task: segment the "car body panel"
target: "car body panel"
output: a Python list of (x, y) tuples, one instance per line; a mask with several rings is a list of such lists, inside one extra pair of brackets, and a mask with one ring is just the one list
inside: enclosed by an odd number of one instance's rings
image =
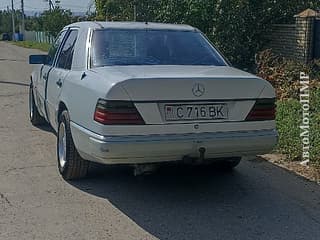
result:
[[(119, 67), (115, 67), (105, 67), (94, 69), (98, 76), (105, 76), (106, 81), (111, 85), (120, 84), (127, 92), (131, 100), (137, 101), (160, 100), (171, 100), (188, 99), (192, 100), (225, 99), (254, 99), (258, 98), (264, 87), (270, 88), (269, 97), (274, 97), (270, 83), (255, 76), (228, 66), (221, 66), (217, 67), (209, 66), (123, 66)], [(207, 86), (207, 91), (200, 97), (194, 98), (190, 93), (194, 84), (198, 82)], [(180, 80), (184, 80), (182, 85)], [(177, 86), (180, 90), (177, 91)]]
[(212, 161), (216, 158), (240, 156), (251, 156), (266, 153), (272, 150), (277, 141), (277, 133), (275, 129), (263, 130), (234, 131), (191, 133), (176, 133), (178, 132), (163, 134), (129, 135), (101, 136), (79, 126), (72, 122), (71, 125), (72, 132), (75, 139), (81, 156), (92, 161), (108, 164), (127, 164), (150, 163), (169, 161), (177, 161), (187, 159), (196, 159), (200, 157), (199, 149), (202, 148), (206, 149), (205, 155), (207, 160)]
[(47, 65), (42, 65), (40, 72), (37, 76), (37, 80), (35, 84), (36, 88), (36, 91), (39, 97), (39, 104), (40, 108), (39, 110), (41, 113), (46, 119), (46, 108), (45, 104), (46, 100), (46, 92), (47, 82), (50, 70), (51, 70), (51, 66)]
[[(62, 69), (52, 68), (48, 76), (47, 91), (49, 93), (46, 98), (47, 114), (47, 119), (57, 132), (58, 119), (58, 116), (57, 116), (60, 99), (60, 93), (61, 95), (63, 85), (70, 71)], [(59, 81), (61, 85), (60, 87), (59, 85)]]
[[(270, 83), (253, 75), (229, 66), (193, 66), (173, 65), (111, 66), (91, 68), (90, 62), (91, 40), (92, 32), (96, 29), (108, 28), (125, 29), (167, 29), (177, 31), (198, 31), (197, 29), (184, 25), (129, 23), (84, 22), (70, 25), (64, 28), (65, 32), (73, 28), (78, 28), (78, 39), (75, 46), (71, 70), (65, 70), (45, 65), (37, 66), (32, 74), (33, 87), (35, 91), (35, 99), (41, 115), (45, 117), (57, 132), (58, 126), (58, 114), (62, 105), (66, 107), (70, 115), (72, 136), (77, 149), (83, 158), (108, 164), (123, 163), (131, 164), (181, 160), (182, 156), (199, 157), (199, 148), (205, 147), (207, 158), (241, 156), (260, 154), (270, 151), (277, 141), (277, 134), (274, 120), (245, 122), (246, 117), (254, 105), (257, 99), (275, 99), (275, 92)], [(93, 117), (98, 99), (132, 101), (145, 122), (145, 125), (104, 125), (95, 121)], [(211, 104), (222, 103), (228, 106), (228, 119), (185, 121), (170, 122), (165, 119), (164, 105), (177, 103), (190, 104)], [(201, 85), (204, 90), (201, 95), (194, 94), (194, 87)], [(56, 83), (60, 79), (63, 84), (60, 88)], [(47, 74), (48, 80), (42, 78)]]

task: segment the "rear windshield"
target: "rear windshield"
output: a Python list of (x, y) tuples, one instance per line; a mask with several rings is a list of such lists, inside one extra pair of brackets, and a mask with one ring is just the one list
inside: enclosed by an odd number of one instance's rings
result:
[(119, 65), (204, 65), (225, 66), (226, 64), (222, 57), (218, 53), (208, 42), (201, 33), (189, 31), (152, 30), (119, 30), (109, 29), (107, 30), (97, 30), (93, 32), (92, 47), (92, 66), (95, 67)]

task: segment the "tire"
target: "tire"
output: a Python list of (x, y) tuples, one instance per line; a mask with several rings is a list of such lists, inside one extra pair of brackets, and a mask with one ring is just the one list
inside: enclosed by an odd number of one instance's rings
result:
[(33, 91), (33, 87), (31, 82), (29, 90), (29, 117), (30, 121), (34, 126), (38, 126), (42, 125), (46, 123), (45, 119), (41, 116), (35, 103), (35, 101)]
[(89, 161), (82, 159), (77, 151), (72, 138), (70, 127), (70, 120), (68, 112), (66, 110), (61, 113), (59, 119), (59, 123), (57, 137), (57, 152), (58, 168), (60, 173), (65, 180), (71, 180), (83, 178), (87, 176), (89, 167)]
[(229, 171), (233, 170), (241, 161), (241, 157), (233, 157), (231, 158), (225, 159), (219, 162), (219, 166), (222, 170)]

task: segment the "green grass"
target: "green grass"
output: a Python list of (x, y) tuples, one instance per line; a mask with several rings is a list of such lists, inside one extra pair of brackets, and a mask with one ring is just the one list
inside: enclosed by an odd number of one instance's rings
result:
[(11, 42), (15, 45), (26, 48), (38, 49), (43, 51), (48, 52), (49, 48), (50, 48), (51, 44), (46, 43), (42, 43), (30, 41), (18, 41), (16, 42)]

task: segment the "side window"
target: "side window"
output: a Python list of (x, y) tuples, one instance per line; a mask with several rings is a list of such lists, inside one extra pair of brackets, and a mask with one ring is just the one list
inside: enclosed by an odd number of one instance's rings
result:
[(54, 58), (56, 54), (58, 49), (62, 42), (66, 33), (66, 31), (61, 31), (63, 32), (60, 32), (55, 41), (49, 50), (48, 54), (47, 65), (51, 65), (50, 66), (53, 64)]
[(58, 58), (56, 67), (59, 68), (66, 69), (70, 70), (72, 65), (72, 61), (73, 57), (75, 44), (77, 39), (78, 31), (79, 30), (71, 30), (62, 48)]

